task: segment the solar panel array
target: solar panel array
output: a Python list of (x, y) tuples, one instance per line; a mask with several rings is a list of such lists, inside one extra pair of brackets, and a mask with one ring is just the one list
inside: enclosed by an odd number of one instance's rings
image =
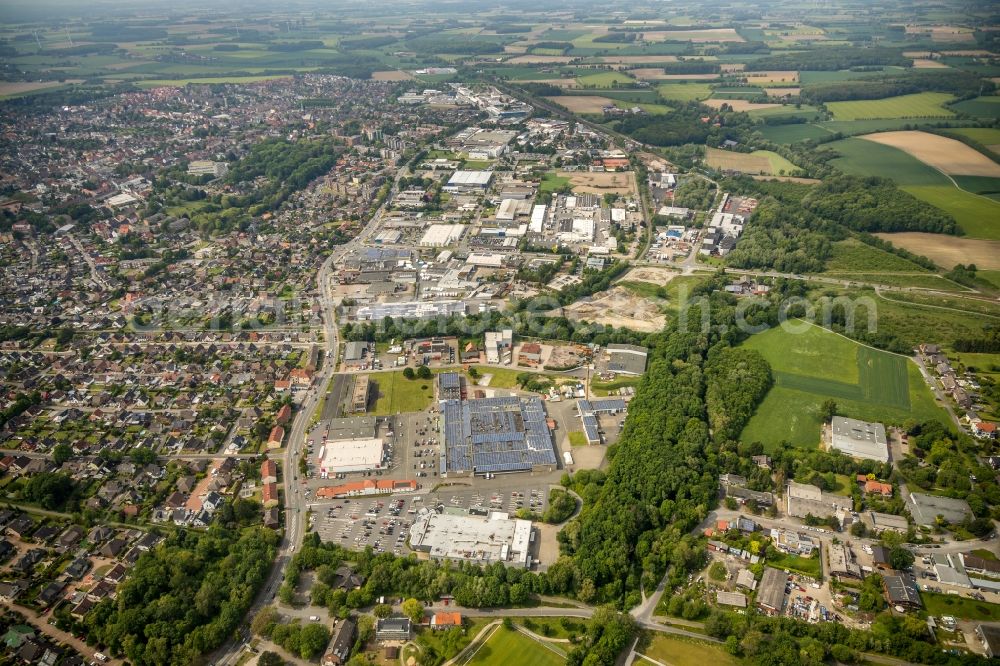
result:
[(589, 442), (599, 442), (600, 438), (598, 428), (598, 423), (597, 419), (593, 414), (584, 415), (582, 421), (586, 437)]
[(503, 472), (528, 470), (537, 465), (556, 465), (556, 455), (548, 428), (543, 404), (539, 398), (496, 397), (466, 401), (450, 400), (443, 402), (442, 415), (442, 429), (444, 433), (445, 454), (442, 458), (442, 472)]

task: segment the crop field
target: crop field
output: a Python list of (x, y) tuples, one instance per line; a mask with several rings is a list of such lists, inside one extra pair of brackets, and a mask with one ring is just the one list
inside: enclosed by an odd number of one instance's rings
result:
[(865, 135), (863, 139), (899, 149), (925, 163), (949, 175), (964, 175), (994, 178), (1000, 177), (1000, 165), (973, 148), (955, 139), (919, 131), (896, 131)]
[(577, 80), (578, 84), (583, 87), (608, 88), (619, 86), (627, 86), (636, 82), (632, 78), (619, 72), (600, 72), (578, 77)]
[(1000, 129), (992, 128), (948, 128), (947, 132), (951, 134), (956, 134), (967, 137), (985, 146), (996, 155), (1000, 155)]
[[(906, 191), (914, 196), (951, 214), (969, 237), (1000, 240), (1000, 202), (958, 189), (947, 176), (903, 151), (898, 149), (857, 138), (851, 138), (828, 144), (842, 156), (830, 162), (839, 169), (853, 175), (891, 177)], [(942, 243), (951, 243), (952, 239), (942, 236)]]
[(235, 76), (229, 77), (225, 76), (178, 79), (145, 79), (136, 81), (136, 85), (142, 88), (165, 87), (182, 87), (189, 84), (241, 83), (254, 83), (282, 78), (286, 78), (286, 75), (261, 75), (259, 76)]
[[(744, 345), (761, 352), (772, 366), (775, 383), (742, 433), (741, 439), (748, 442), (759, 441), (771, 449), (782, 441), (803, 447), (817, 446), (820, 437), (821, 407), (824, 400), (833, 399), (838, 403), (838, 413), (851, 417), (888, 423), (901, 423), (908, 419), (946, 418), (945, 414), (935, 403), (916, 366), (903, 357), (866, 347), (816, 326), (809, 326), (799, 333), (777, 328), (752, 336)], [(858, 325), (866, 325), (867, 311), (860, 307), (857, 314)]]
[(831, 273), (904, 272), (927, 273), (926, 269), (906, 259), (854, 239), (833, 243), (832, 254), (826, 265), (826, 272)]
[(669, 83), (656, 86), (660, 96), (665, 100), (682, 102), (702, 100), (707, 99), (712, 93), (712, 89), (709, 84), (699, 83)]
[(952, 95), (944, 93), (923, 92), (918, 94), (905, 95), (874, 100), (859, 100), (832, 102), (825, 104), (835, 119), (851, 121), (861, 119), (947, 117), (953, 116), (954, 112), (944, 107), (944, 103), (953, 99)]
[(764, 126), (759, 130), (765, 138), (776, 143), (783, 144), (789, 144), (812, 139), (818, 139), (829, 136), (830, 132), (817, 125), (811, 124), (791, 124), (787, 125)]
[(769, 109), (781, 108), (781, 103), (756, 103), (750, 102), (744, 99), (731, 99), (713, 98), (705, 100), (704, 104), (716, 109), (720, 109), (724, 105), (730, 106), (735, 112), (748, 112)]
[(775, 85), (785, 87), (790, 85), (799, 83), (799, 73), (796, 71), (767, 71), (763, 72), (747, 72), (746, 75), (748, 83), (756, 85), (773, 86)]
[(988, 240), (959, 237), (946, 237), (936, 234), (917, 232), (878, 233), (877, 236), (911, 252), (927, 257), (943, 268), (950, 269), (959, 263), (963, 264), (974, 263), (979, 269), (990, 270), (1000, 270), (1000, 240)]
[(773, 151), (759, 150), (749, 153), (742, 153), (717, 149), (709, 147), (706, 151), (706, 163), (713, 168), (727, 170), (735, 170), (750, 174), (778, 175), (782, 173), (790, 175), (799, 171), (798, 167)]
[(591, 113), (595, 113), (599, 114), (605, 106), (613, 105), (614, 100), (603, 96), (585, 95), (563, 95), (565, 96), (546, 97), (546, 99), (564, 107), (574, 113), (586, 114)]
[(533, 639), (517, 631), (499, 627), (482, 646), (475, 650), (470, 659), (459, 662), (467, 666), (509, 666), (509, 664), (529, 664), (541, 666), (558, 666), (565, 663), (565, 656), (553, 646)]

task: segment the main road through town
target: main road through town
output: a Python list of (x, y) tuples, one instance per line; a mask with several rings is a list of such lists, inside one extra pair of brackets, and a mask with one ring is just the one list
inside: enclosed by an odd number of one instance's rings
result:
[(275, 562), (266, 581), (257, 595), (235, 637), (220, 646), (208, 661), (217, 666), (228, 666), (236, 662), (249, 635), (249, 622), (255, 614), (272, 600), (281, 584), (285, 567), (304, 538), (306, 527), (306, 509), (298, 462), (304, 448), (306, 430), (330, 380), (336, 371), (338, 356), (338, 329), (336, 321), (336, 306), (330, 279), (332, 272), (345, 256), (363, 246), (376, 230), (396, 191), (400, 180), (409, 170), (403, 166), (397, 174), (388, 197), (357, 236), (345, 244), (336, 246), (317, 271), (317, 295), (321, 308), (324, 331), (325, 360), (300, 405), (293, 421), (283, 460), (283, 474), (285, 517), (285, 528)]

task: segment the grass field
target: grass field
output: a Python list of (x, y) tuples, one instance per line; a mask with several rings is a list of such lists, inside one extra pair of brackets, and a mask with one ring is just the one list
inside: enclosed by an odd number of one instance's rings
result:
[(403, 377), (402, 371), (379, 373), (373, 376), (373, 381), (377, 385), (378, 397), (373, 414), (380, 416), (419, 411), (427, 408), (433, 399), (433, 378), (425, 380), (418, 379), (410, 380)]
[(807, 140), (824, 138), (829, 136), (830, 132), (817, 125), (811, 124), (792, 124), (786, 125), (763, 126), (759, 131), (765, 138), (776, 143), (783, 144), (789, 144)]
[(510, 664), (528, 664), (540, 666), (559, 666), (565, 663), (565, 657), (558, 649), (535, 640), (515, 630), (509, 630), (500, 626), (490, 637), (469, 659), (459, 662), (469, 666), (510, 666)]
[(743, 153), (718, 149), (709, 147), (706, 151), (706, 163), (715, 169), (736, 170), (750, 174), (781, 175), (790, 175), (800, 172), (799, 168), (783, 157), (771, 151), (763, 150), (757, 150), (750, 153)]
[(820, 578), (821, 570), (821, 563), (819, 557), (809, 557), (809, 558), (783, 553), (778, 559), (769, 559), (766, 565), (779, 569), (802, 574), (814, 578)]
[(585, 433), (581, 431), (572, 431), (568, 433), (568, 437), (570, 445), (574, 447), (582, 446), (586, 446), (588, 444)]
[(825, 104), (836, 120), (845, 120), (850, 121), (862, 119), (897, 118), (948, 117), (955, 115), (952, 111), (944, 107), (944, 103), (953, 99), (952, 95), (944, 93), (925, 92), (915, 94), (898, 96), (875, 100), (858, 100), (835, 102)]
[(831, 161), (836, 168), (853, 175), (890, 177), (906, 191), (919, 199), (938, 207), (952, 215), (968, 236), (979, 238), (1000, 239), (1000, 202), (960, 190), (943, 174), (901, 150), (858, 138), (848, 138), (828, 145), (841, 156)]
[(619, 72), (614, 71), (610, 72), (600, 72), (578, 77), (577, 82), (581, 87), (610, 88), (630, 85), (634, 83), (634, 79)]
[(638, 666), (649, 666), (658, 662), (672, 666), (704, 666), (708, 664), (715, 666), (740, 666), (744, 661), (727, 653), (720, 646), (690, 638), (672, 636), (656, 632), (644, 632), (636, 648), (637, 652), (654, 660), (642, 659), (635, 662)]
[(702, 100), (707, 99), (712, 93), (712, 89), (709, 84), (699, 83), (667, 83), (656, 86), (656, 88), (661, 98), (667, 101), (675, 101), (682, 102)]
[(983, 621), (1000, 621), (1000, 604), (990, 603), (953, 595), (924, 592), (920, 592), (927, 615), (950, 615), (960, 619)]
[[(816, 326), (812, 326), (797, 334), (777, 328), (752, 336), (744, 345), (762, 353), (771, 364), (775, 383), (742, 433), (743, 441), (759, 441), (771, 449), (783, 440), (801, 447), (815, 447), (820, 439), (821, 405), (827, 399), (836, 400), (840, 415), (886, 423), (900, 423), (912, 417), (921, 420), (946, 417), (923, 382), (916, 366), (903, 357), (865, 347)], [(859, 315), (858, 320), (862, 326), (865, 320)]]
[(553, 192), (569, 184), (570, 182), (570, 178), (557, 175), (555, 172), (546, 172), (542, 177), (539, 188), (540, 193)]
[(995, 118), (1000, 116), (1000, 96), (985, 96), (959, 102), (953, 105), (954, 110), (978, 117)]

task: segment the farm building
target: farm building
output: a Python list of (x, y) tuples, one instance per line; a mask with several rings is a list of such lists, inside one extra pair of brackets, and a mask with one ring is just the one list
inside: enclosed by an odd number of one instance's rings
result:
[(887, 462), (889, 458), (888, 445), (884, 426), (880, 423), (873, 423), (837, 416), (833, 416), (830, 427), (830, 448), (840, 451), (852, 457)]

